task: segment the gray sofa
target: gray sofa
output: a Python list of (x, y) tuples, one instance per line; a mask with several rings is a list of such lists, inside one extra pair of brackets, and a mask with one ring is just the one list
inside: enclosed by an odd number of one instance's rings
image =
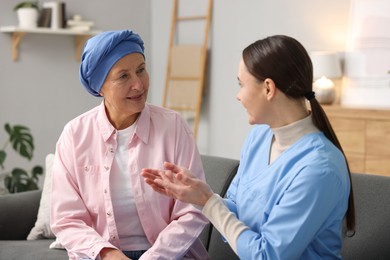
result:
[[(390, 226), (388, 222), (390, 218), (390, 177), (361, 174), (353, 174), (353, 180), (355, 197), (357, 230), (354, 236), (345, 238), (342, 253), (343, 258), (356, 260), (363, 259), (390, 259)], [(10, 260), (14, 259), (23, 260), (68, 259), (65, 250), (49, 249), (49, 245), (54, 240), (48, 239), (29, 241), (25, 239), (36, 221), (41, 191), (31, 191), (17, 194), (0, 196), (0, 260)], [(204, 166), (208, 183), (212, 186), (213, 190), (223, 196), (231, 180), (235, 176), (239, 161), (230, 159), (210, 156), (201, 156)], [(209, 252), (211, 259), (222, 260), (239, 259), (227, 244), (221, 240), (221, 235), (211, 226), (207, 226), (202, 234), (201, 238)]]

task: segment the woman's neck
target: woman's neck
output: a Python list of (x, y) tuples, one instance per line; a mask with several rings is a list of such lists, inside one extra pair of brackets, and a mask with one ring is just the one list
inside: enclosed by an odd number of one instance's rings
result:
[(107, 117), (111, 124), (113, 125), (115, 129), (120, 130), (121, 130), (125, 129), (134, 124), (138, 118), (140, 114), (141, 113), (137, 113), (130, 115), (124, 116), (123, 114), (115, 113), (117, 114), (111, 113), (109, 112), (106, 107), (106, 111)]

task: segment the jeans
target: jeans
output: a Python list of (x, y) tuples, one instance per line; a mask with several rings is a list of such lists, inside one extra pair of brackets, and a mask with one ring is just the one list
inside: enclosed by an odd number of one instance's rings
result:
[[(142, 254), (146, 252), (146, 250), (140, 250), (136, 251), (123, 251), (124, 254), (130, 259), (134, 260), (138, 260), (142, 255)], [(80, 260), (92, 260), (89, 258), (83, 258)]]
[(123, 251), (124, 254), (128, 257), (133, 260), (138, 260), (142, 255), (142, 254), (146, 252), (145, 250), (140, 250), (136, 251)]

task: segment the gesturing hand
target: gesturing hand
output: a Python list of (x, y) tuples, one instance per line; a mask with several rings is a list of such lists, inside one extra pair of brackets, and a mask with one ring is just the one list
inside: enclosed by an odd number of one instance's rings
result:
[(164, 166), (165, 170), (152, 169), (148, 168), (143, 169), (141, 173), (147, 183), (156, 191), (163, 194), (184, 202), (204, 206), (208, 199), (212, 196), (213, 192), (208, 184), (197, 178), (187, 169), (165, 161)]

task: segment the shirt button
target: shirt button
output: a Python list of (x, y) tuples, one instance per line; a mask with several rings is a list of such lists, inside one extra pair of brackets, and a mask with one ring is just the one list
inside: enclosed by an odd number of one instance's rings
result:
[(108, 166), (104, 166), (104, 168), (105, 170), (109, 170), (109, 167)]
[(113, 153), (114, 152), (112, 147), (111, 149), (110, 147), (110, 152)]
[(84, 169), (86, 171), (88, 171), (88, 166), (85, 166)]
[(104, 189), (104, 193), (107, 193), (107, 189)]
[(106, 215), (111, 216), (111, 213), (109, 212), (106, 213), (108, 214)]

